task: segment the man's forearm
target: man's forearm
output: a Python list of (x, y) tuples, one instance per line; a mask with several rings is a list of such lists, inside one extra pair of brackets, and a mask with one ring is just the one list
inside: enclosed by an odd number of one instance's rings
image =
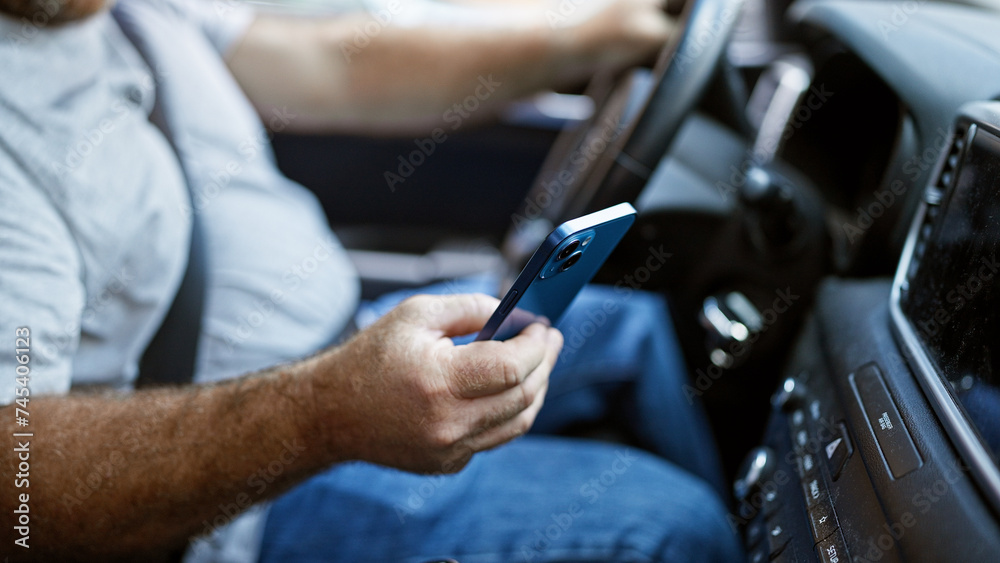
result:
[[(619, 65), (639, 60), (667, 36), (668, 21), (664, 18), (648, 18), (637, 24), (632, 10), (611, 10), (603, 20), (571, 26), (550, 26), (542, 11), (522, 10), (494, 25), (457, 27), (431, 24), (417, 28), (378, 24), (378, 33), (359, 36), (358, 30), (373, 29), (371, 16), (359, 14), (318, 21), (260, 15), (228, 63), (249, 97), (267, 114), (273, 108), (285, 108), (297, 117), (282, 125), (298, 130), (350, 129), (394, 131), (403, 128), (425, 128), (449, 120), (448, 111), (460, 106), (452, 123), (488, 117), (490, 109), (533, 92), (584, 78), (602, 65)], [(471, 95), (475, 103), (464, 103)]]
[[(451, 337), (471, 333), (484, 325), (499, 301), (480, 294), (411, 297), (347, 342), (303, 361), (218, 384), (113, 395), (31, 398), (31, 437), (10, 436), (26, 430), (14, 425), (16, 405), (0, 408), (0, 427), (15, 441), (0, 460), (0, 480), (11, 484), (0, 497), (0, 511), (12, 516), (22, 503), (17, 493), (27, 494), (29, 549), (15, 548), (15, 560), (71, 561), (152, 560), (196, 536), (224, 525), (250, 505), (272, 497), (331, 464), (347, 460), (361, 460), (412, 471), (442, 473), (459, 471), (474, 453), (506, 442), (527, 432), (544, 399), (548, 377), (563, 342), (559, 331), (535, 323), (510, 340), (455, 345)], [(0, 538), (5, 553), (11, 552), (17, 530), (5, 524)], [(15, 448), (29, 452), (21, 459)]]
[[(30, 547), (14, 555), (35, 560), (69, 560), (123, 557), (132, 559), (146, 553), (163, 553), (184, 543), (187, 538), (221, 525), (252, 504), (273, 496), (319, 468), (336, 460), (311, 426), (316, 420), (307, 379), (300, 372), (308, 369), (309, 362), (279, 368), (220, 384), (139, 392), (129, 395), (85, 395), (34, 399), (31, 403), (33, 437), (12, 438), (30, 452), (29, 487), (12, 490), (19, 461), (9, 454), (0, 461), (0, 473), (10, 492), (0, 497), (0, 510), (9, 516), (19, 505), (15, 492), (29, 495)], [(25, 430), (14, 426), (13, 405), (0, 409), (7, 436)], [(13, 546), (13, 526), (3, 526), (2, 545)]]
[[(287, 125), (294, 130), (346, 129), (394, 131), (404, 128), (427, 128), (441, 122), (446, 111), (469, 96), (478, 96), (476, 112), (481, 119), (496, 104), (527, 94), (552, 82), (555, 74), (572, 75), (571, 68), (556, 69), (562, 47), (549, 33), (538, 26), (506, 31), (493, 29), (400, 28), (387, 26), (363, 48), (355, 42), (355, 30), (369, 21), (365, 16), (356, 15), (315, 23), (289, 18), (261, 17), (249, 31), (257, 37), (241, 46), (229, 64), (246, 92), (266, 116), (272, 108), (285, 108), (296, 117)], [(289, 44), (288, 37), (310, 37), (312, 39)], [(261, 61), (269, 61), (270, 72), (261, 72)], [(481, 87), (480, 76), (490, 87)]]

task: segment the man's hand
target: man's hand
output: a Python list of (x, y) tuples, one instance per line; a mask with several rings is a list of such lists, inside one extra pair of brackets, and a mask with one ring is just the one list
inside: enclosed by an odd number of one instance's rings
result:
[[(590, 0), (580, 2), (580, 8), (566, 17), (564, 22), (567, 27), (575, 27), (576, 40), (580, 45), (580, 51), (590, 62), (590, 72), (601, 67), (620, 67), (641, 62), (662, 48), (673, 28), (673, 22), (665, 16), (665, 0)], [(548, 10), (550, 23), (559, 22), (551, 17), (560, 0), (550, 0), (552, 6)]]
[(418, 296), (407, 300), (333, 353), (316, 358), (315, 398), (321, 424), (327, 422), (329, 427), (321, 430), (333, 448), (355, 458), (409, 470), (432, 473), (459, 471), (475, 452), (497, 446), (528, 431), (544, 399), (549, 375), (563, 343), (559, 331), (534, 323), (517, 336), (505, 342), (489, 341), (456, 346), (449, 337), (477, 332), (485, 324), (499, 301), (482, 295), (455, 295), (451, 296)]

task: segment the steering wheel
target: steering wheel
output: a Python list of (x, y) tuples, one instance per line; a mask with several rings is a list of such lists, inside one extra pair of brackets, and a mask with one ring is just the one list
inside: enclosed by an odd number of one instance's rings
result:
[(635, 201), (665, 153), (684, 120), (703, 94), (717, 66), (743, 6), (745, 0), (689, 0), (679, 19), (682, 23), (660, 53), (652, 70), (638, 68), (594, 77), (585, 91), (597, 109), (585, 124), (563, 131), (553, 145), (531, 189), (515, 215), (502, 247), (507, 264), (515, 274), (552, 228), (566, 220), (624, 201)]

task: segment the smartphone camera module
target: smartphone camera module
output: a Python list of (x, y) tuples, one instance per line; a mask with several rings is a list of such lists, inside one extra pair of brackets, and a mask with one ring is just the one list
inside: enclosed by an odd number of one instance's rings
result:
[(565, 259), (578, 249), (581, 243), (579, 239), (573, 241), (564, 247), (562, 249), (556, 256), (556, 261), (561, 261)]
[(582, 251), (577, 251), (569, 256), (559, 269), (560, 272), (565, 271), (571, 267), (578, 262), (582, 255)]
[(576, 264), (587, 250), (594, 239), (595, 233), (591, 230), (576, 234), (555, 251), (554, 256), (550, 255), (549, 260), (540, 274), (540, 278), (545, 279), (559, 274), (567, 270)]

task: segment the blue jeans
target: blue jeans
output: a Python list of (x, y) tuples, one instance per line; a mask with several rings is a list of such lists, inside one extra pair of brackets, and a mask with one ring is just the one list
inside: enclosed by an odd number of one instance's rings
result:
[[(687, 378), (663, 300), (654, 294), (589, 285), (559, 323), (566, 343), (551, 377), (546, 402), (530, 434), (491, 451), (477, 454), (463, 471), (454, 475), (417, 475), (363, 463), (339, 464), (307, 481), (274, 502), (266, 521), (260, 561), (422, 561), (450, 557), (463, 563), (531, 561), (709, 561), (730, 562), (743, 560), (741, 545), (726, 520), (724, 485), (714, 444), (699, 405), (687, 402), (681, 388)], [(656, 455), (622, 445), (543, 435), (577, 424), (602, 419), (619, 407), (641, 444)], [(495, 292), (495, 282), (481, 277), (424, 288), (419, 293)], [(363, 307), (361, 325), (387, 311), (411, 292), (392, 294)]]

